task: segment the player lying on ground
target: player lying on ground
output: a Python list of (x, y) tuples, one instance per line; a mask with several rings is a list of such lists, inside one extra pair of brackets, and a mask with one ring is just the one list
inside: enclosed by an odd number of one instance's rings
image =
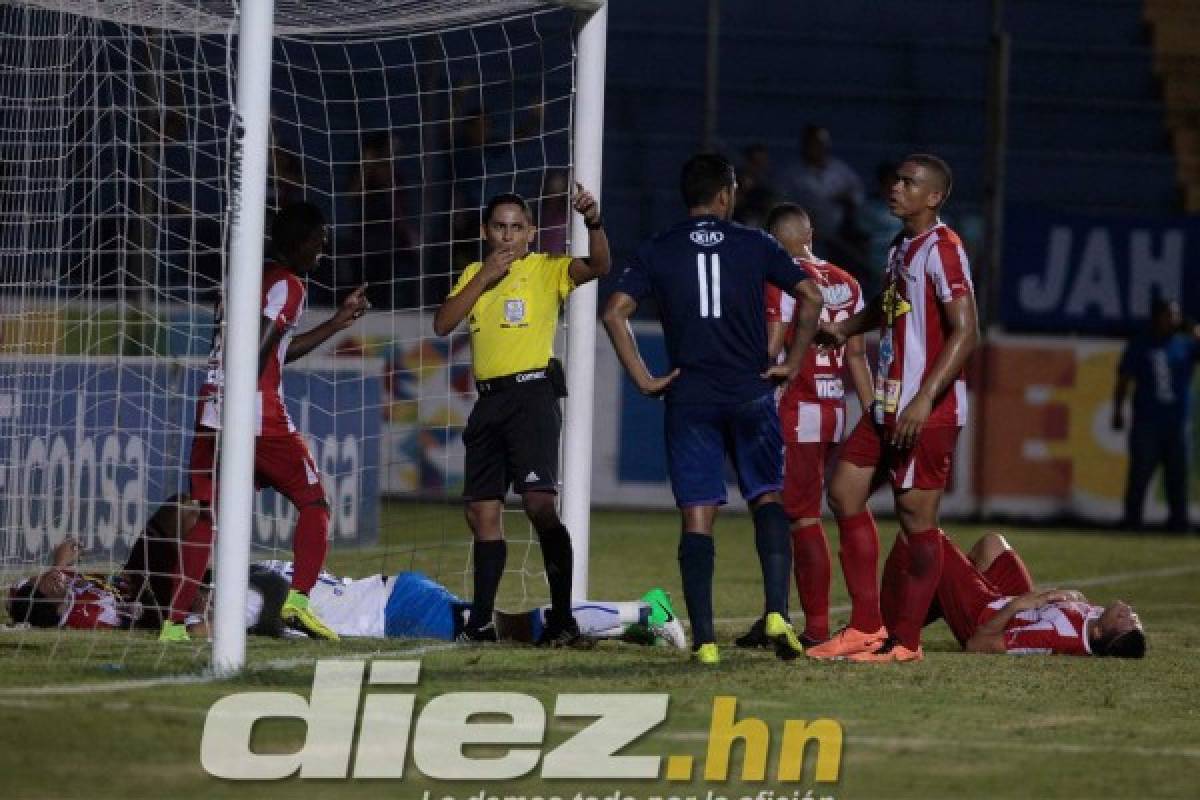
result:
[[(338, 577), (322, 571), (309, 596), (313, 609), (339, 636), (415, 638), (474, 641), (463, 633), (472, 607), (437, 582), (419, 572), (407, 571), (388, 576), (377, 574), (361, 578)], [(660, 641), (683, 650), (687, 639), (664, 590), (652, 589), (636, 602), (583, 602), (570, 606), (583, 638), (621, 638), (642, 643)], [(498, 639), (535, 643), (544, 642), (543, 632), (551, 621), (551, 605), (516, 613), (494, 611), (492, 618)], [(260, 624), (264, 613), (270, 616), (278, 612), (270, 607), (269, 592), (263, 592), (258, 581), (252, 583), (247, 604), (247, 628)], [(294, 569), (291, 561), (264, 561), (252, 565), (251, 576), (265, 572), (288, 581)]]
[[(322, 571), (309, 596), (314, 610), (340, 636), (460, 639), (471, 606), (422, 573), (405, 572), (389, 577), (378, 574), (359, 579), (339, 578)], [(88, 630), (159, 626), (159, 608), (139, 601), (155, 596), (138, 588), (149, 585), (145, 574), (127, 570), (112, 576), (81, 573), (77, 568), (80, 551), (79, 542), (70, 536), (54, 549), (50, 568), (17, 584), (8, 592), (7, 609), (12, 621), (37, 627)], [(583, 636), (590, 638), (620, 638), (646, 644), (660, 641), (683, 650), (687, 639), (664, 590), (653, 588), (636, 603), (585, 602), (571, 606)], [(292, 561), (268, 561), (251, 565), (247, 603), (247, 628), (253, 633), (281, 636), (286, 626), (283, 611), (294, 570)], [(498, 638), (533, 643), (542, 641), (549, 605), (519, 613), (495, 612), (493, 618)], [(184, 622), (190, 635), (205, 636), (208, 632), (206, 617), (209, 579), (207, 575)], [(167, 503), (154, 517), (159, 527), (179, 513), (185, 523), (195, 511), (188, 503)], [(144, 537), (134, 547), (137, 552), (150, 537)], [(152, 555), (150, 573), (157, 572)]]
[[(53, 628), (58, 627), (86, 630), (130, 628), (139, 625), (148, 614), (148, 608), (136, 598), (137, 594), (124, 572), (111, 576), (80, 571), (78, 565), (81, 549), (77, 539), (68, 535), (52, 552), (52, 564), (47, 570), (19, 582), (8, 590), (6, 608), (14, 624), (26, 623), (34, 627)], [(197, 618), (187, 622), (188, 633), (202, 633), (205, 629)], [(151, 612), (153, 626), (157, 626), (158, 615)]]
[[(980, 538), (966, 555), (944, 534), (940, 537), (943, 567), (935, 598), (925, 624), (944, 617), (959, 643), (967, 652), (990, 653), (1088, 655), (1143, 658), (1147, 643), (1139, 617), (1123, 600), (1104, 607), (1090, 604), (1080, 591), (1057, 589), (1035, 591), (1031, 576), (1018, 554), (1001, 535), (990, 533)], [(885, 625), (891, 625), (902, 606), (899, 576), (912, 552), (905, 536), (900, 534), (886, 563), (881, 590), (881, 605)]]

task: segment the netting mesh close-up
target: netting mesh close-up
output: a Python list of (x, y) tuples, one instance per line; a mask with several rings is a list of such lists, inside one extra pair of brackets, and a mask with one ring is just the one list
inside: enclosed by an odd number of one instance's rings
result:
[[(81, 541), (83, 565), (96, 573), (119, 574), (131, 546), (160, 505), (188, 491), (186, 468), (199, 390), (229, 267), (227, 257), (237, 41), (233, 3), (45, 2), (0, 6), (0, 296), (0, 570), (5, 586), (46, 566), (54, 547), (69, 535)], [(354, 326), (284, 371), (284, 395), (317, 463), (332, 508), (330, 566), (353, 575), (419, 568), (469, 596), (468, 534), (460, 509), (463, 425), (474, 398), (467, 336), (434, 337), (431, 316), (464, 265), (480, 257), (480, 209), (488, 196), (514, 190), (528, 197), (539, 222), (538, 250), (563, 253), (567, 247), (573, 101), (573, 13), (538, 3), (395, 3), (277, 4), (269, 130), (267, 231), (277, 208), (296, 201), (314, 202), (330, 222), (326, 255), (307, 283), (307, 309), (298, 329), (315, 327), (354, 288), (364, 285), (373, 310)], [(251, 558), (288, 556), (295, 513), (282, 496), (259, 492)], [(535, 545), (523, 519), (509, 526), (521, 599), (545, 596)]]

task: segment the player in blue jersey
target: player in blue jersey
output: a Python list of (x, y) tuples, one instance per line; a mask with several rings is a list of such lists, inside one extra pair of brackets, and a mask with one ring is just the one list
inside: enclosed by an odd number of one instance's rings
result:
[[(689, 217), (644, 243), (624, 269), (602, 317), (620, 362), (643, 394), (667, 399), (665, 434), (670, 480), (683, 523), (678, 553), (686, 603), (692, 627), (694, 656), (704, 664), (720, 662), (713, 629), (712, 586), (715, 552), (712, 535), (717, 508), (727, 500), (722, 466), (728, 453), (736, 469), (740, 491), (752, 509), (764, 585), (766, 630), (781, 658), (793, 658), (804, 651), (786, 617), (791, 561), (789, 522), (781, 504), (782, 441), (773, 393), (776, 382), (795, 376), (816, 328), (823, 301), (819, 290), (779, 244), (766, 233), (731, 223), (737, 188), (733, 166), (719, 155), (701, 154), (690, 158), (681, 171), (681, 190)], [(796, 340), (786, 363), (772, 366), (768, 359), (764, 293), (767, 281), (796, 296)], [(671, 368), (665, 376), (654, 377), (643, 362), (628, 322), (642, 299), (652, 295), (658, 306)]]
[[(417, 571), (403, 571), (393, 575), (376, 574), (356, 579), (321, 572), (311, 594), (313, 605), (339, 637), (425, 638), (467, 642), (474, 640), (462, 635), (471, 606), (438, 582)], [(666, 592), (656, 587), (634, 602), (585, 601), (570, 606), (585, 639), (618, 638), (645, 644), (661, 643), (680, 648), (686, 647), (686, 639)], [(264, 616), (279, 616), (273, 613), (282, 602), (282, 594), (272, 607), (267, 577), (290, 579), (294, 568), (291, 561), (262, 561), (251, 566), (251, 584), (247, 600), (247, 628), (261, 627)], [(550, 621), (551, 605), (518, 612), (493, 611), (492, 618), (499, 639), (531, 643), (539, 642)]]

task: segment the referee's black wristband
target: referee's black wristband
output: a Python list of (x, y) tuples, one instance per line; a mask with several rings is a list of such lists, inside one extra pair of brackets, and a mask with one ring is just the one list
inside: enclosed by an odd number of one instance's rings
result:
[(594, 224), (588, 223), (585, 218), (585, 227), (589, 230), (597, 230), (603, 228), (603, 220), (602, 216), (598, 217)]

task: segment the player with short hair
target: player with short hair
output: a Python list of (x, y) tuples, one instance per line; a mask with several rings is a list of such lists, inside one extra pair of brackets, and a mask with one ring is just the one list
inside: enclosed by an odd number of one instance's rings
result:
[[(798, 375), (784, 389), (779, 398), (779, 414), (784, 443), (782, 506), (790, 519), (794, 577), (806, 625), (799, 638), (806, 647), (818, 645), (829, 638), (829, 605), (831, 558), (820, 516), (826, 473), (832, 466), (847, 425), (844, 379), (847, 373), (864, 413), (869, 413), (873, 389), (863, 334), (850, 337), (842, 348), (825, 349), (809, 346)], [(766, 228), (821, 290), (825, 302), (820, 318), (823, 323), (847, 318), (863, 309), (860, 285), (847, 271), (814, 255), (812, 247), (814, 233), (809, 214), (798, 205), (786, 203), (775, 206), (767, 215)], [(772, 363), (794, 346), (794, 298), (771, 285), (766, 286), (769, 354)], [(735, 643), (743, 647), (767, 647), (763, 616)]]
[[(980, 538), (966, 555), (942, 533), (943, 568), (935, 600), (925, 624), (943, 616), (960, 645), (969, 652), (983, 653), (1089, 655), (1140, 659), (1146, 652), (1146, 639), (1139, 617), (1127, 603), (1119, 600), (1103, 608), (1089, 603), (1081, 591), (1056, 589), (1036, 591), (1028, 569), (1015, 549), (1000, 534), (990, 533)], [(885, 566), (880, 599), (886, 624), (892, 625), (901, 610), (901, 577), (910, 557), (908, 541), (900, 535)]]
[[(733, 460), (741, 492), (752, 509), (765, 596), (765, 631), (782, 658), (793, 658), (804, 650), (786, 618), (791, 554), (788, 519), (780, 502), (782, 446), (773, 380), (794, 378), (814, 332), (823, 301), (816, 286), (769, 234), (730, 222), (738, 190), (733, 166), (720, 155), (700, 153), (683, 164), (680, 189), (689, 217), (644, 243), (625, 268), (602, 317), (620, 362), (643, 395), (666, 398), (665, 434), (670, 482), (683, 521), (678, 556), (692, 632), (694, 655), (702, 664), (720, 663), (713, 626), (712, 595), (715, 550), (712, 533), (718, 507), (727, 501), (723, 467), (726, 454)], [(764, 288), (768, 282), (797, 296), (794, 348), (783, 365), (768, 364)], [(664, 376), (653, 377), (643, 361), (628, 323), (642, 298), (655, 297), (672, 370)]]
[[(258, 486), (269, 486), (285, 496), (299, 512), (292, 544), (297, 567), (282, 615), (291, 624), (303, 627), (319, 638), (337, 638), (308, 607), (307, 597), (323, 565), (326, 554), (330, 512), (317, 465), (290, 416), (283, 399), (282, 366), (305, 355), (361, 317), (369, 306), (363, 285), (351, 292), (328, 320), (303, 333), (296, 332), (305, 307), (306, 290), (302, 278), (316, 270), (328, 236), (323, 212), (311, 203), (293, 203), (280, 210), (271, 227), (272, 258), (265, 262), (262, 286), (255, 450), (255, 479)], [(224, 348), (219, 307), (206, 381), (201, 389), (189, 466), (190, 496), (206, 506), (196, 525), (184, 534), (179, 551), (180, 580), (160, 637), (164, 640), (184, 640), (188, 637), (182, 623), (189, 612), (199, 582), (208, 566), (214, 534), (212, 511), (218, 431), (221, 427)]]
[[(829, 500), (840, 530), (840, 558), (852, 605), (851, 621), (829, 641), (807, 651), (814, 658), (848, 658), (860, 661), (920, 661), (920, 631), (943, 568), (937, 509), (949, 477), (953, 450), (968, 411), (963, 369), (978, 340), (977, 312), (967, 258), (958, 235), (937, 218), (952, 189), (952, 172), (942, 158), (914, 153), (900, 163), (890, 198), (890, 210), (904, 224), (890, 251), (884, 291), (862, 311), (847, 319), (823, 324), (820, 339), (835, 346), (878, 325), (881, 333), (872, 415), (865, 415), (845, 442), (830, 485)], [(893, 627), (883, 626), (876, 573), (879, 545), (876, 524), (866, 504), (870, 495), (885, 479), (890, 481), (900, 524), (912, 557), (899, 579), (901, 606)]]
[(510, 486), (521, 495), (524, 510), (537, 532), (551, 594), (552, 613), (542, 638), (547, 645), (566, 645), (578, 638), (578, 627), (571, 613), (573, 553), (570, 535), (556, 511), (558, 455), (561, 424), (560, 397), (565, 396), (565, 380), (552, 350), (560, 310), (571, 290), (609, 272), (610, 257), (599, 206), (591, 193), (578, 183), (573, 205), (588, 229), (590, 258), (529, 252), (537, 232), (528, 203), (518, 194), (504, 193), (490, 199), (484, 211), (480, 234), (485, 246), (485, 259), (468, 265), (434, 317), (434, 332), (445, 337), (466, 318), (470, 332), (473, 372), (479, 396), (463, 433), (465, 516), (473, 536), (473, 605), (462, 637), (478, 641), (495, 639), (492, 611), (507, 557), (501, 511)]
[[(78, 630), (110, 630), (136, 627), (158, 629), (162, 618), (151, 585), (157, 578), (166, 578), (168, 596), (174, 566), (174, 547), (153, 550), (149, 560), (139, 560), (134, 554), (142, 549), (147, 537), (145, 533), (131, 551), (130, 561), (122, 572), (112, 575), (84, 571), (79, 568), (81, 546), (78, 538), (68, 535), (52, 550), (50, 568), (18, 582), (7, 591), (6, 608), (13, 622), (39, 628), (60, 628)], [(154, 515), (147, 527), (165, 525), (188, 501), (177, 504), (173, 498)], [(193, 635), (207, 630), (195, 624), (197, 619), (188, 619), (187, 630)]]

